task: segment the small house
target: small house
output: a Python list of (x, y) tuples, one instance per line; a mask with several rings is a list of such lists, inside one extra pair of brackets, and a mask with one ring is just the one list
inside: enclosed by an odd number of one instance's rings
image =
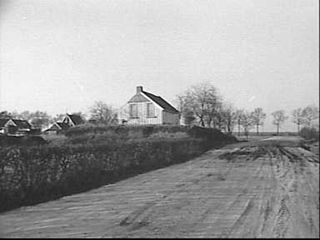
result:
[(161, 97), (153, 94), (149, 92), (144, 91), (142, 86), (137, 86), (135, 95), (119, 110), (119, 119), (120, 123), (127, 124), (135, 124), (139, 125), (146, 124), (156, 124), (179, 125), (180, 119), (180, 112), (169, 103)]
[(10, 135), (17, 136), (21, 136), (29, 134), (31, 131), (32, 126), (30, 125), (28, 121), (19, 119), (7, 118), (3, 119), (0, 119), (0, 134)]
[(85, 122), (81, 117), (80, 115), (74, 114), (66, 114), (66, 116), (61, 120), (63, 121), (58, 121), (52, 124), (48, 129), (44, 130), (44, 133), (49, 134), (55, 134), (66, 131), (68, 129), (71, 127), (79, 125), (85, 123)]

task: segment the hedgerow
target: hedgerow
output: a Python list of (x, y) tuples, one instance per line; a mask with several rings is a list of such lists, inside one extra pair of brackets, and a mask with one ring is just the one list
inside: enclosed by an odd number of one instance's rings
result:
[[(75, 134), (68, 137), (69, 141), (62, 145), (21, 146), (0, 147), (0, 212), (24, 205), (28, 205), (58, 198), (62, 196), (84, 191), (147, 171), (172, 164), (183, 162), (195, 157), (212, 147), (235, 141), (232, 137), (227, 136), (216, 130), (192, 128), (186, 129), (190, 137), (176, 138), (133, 138), (123, 135), (118, 136), (115, 132), (124, 130), (120, 128), (115, 128), (107, 134), (102, 133), (93, 128), (85, 134)], [(149, 134), (162, 127), (156, 127), (144, 131), (151, 131), (144, 134)], [(179, 128), (169, 128), (174, 132)], [(104, 127), (105, 133), (109, 129)]]

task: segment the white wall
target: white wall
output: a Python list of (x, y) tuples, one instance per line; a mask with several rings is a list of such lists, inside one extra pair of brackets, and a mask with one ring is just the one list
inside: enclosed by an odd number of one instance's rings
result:
[(162, 109), (156, 105), (155, 106), (155, 117), (153, 118), (147, 118), (147, 103), (149, 102), (136, 102), (138, 103), (133, 103), (138, 105), (138, 117), (140, 118), (132, 119), (129, 116), (129, 112), (130, 106), (129, 108), (130, 103), (128, 103), (121, 108), (119, 112), (119, 120), (120, 124), (123, 118), (124, 119), (128, 121), (127, 124), (162, 124)]

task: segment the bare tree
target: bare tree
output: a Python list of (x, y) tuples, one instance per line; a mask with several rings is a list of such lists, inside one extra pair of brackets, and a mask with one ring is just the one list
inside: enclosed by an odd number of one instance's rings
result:
[(33, 115), (33, 113), (27, 110), (24, 111), (20, 113), (19, 113), (17, 117), (21, 119), (23, 119), (29, 121), (32, 119)]
[(247, 111), (243, 111), (241, 115), (240, 116), (240, 123), (243, 128), (245, 136), (248, 138), (249, 132), (250, 130), (254, 125), (252, 118), (252, 117), (251, 113)]
[(273, 118), (274, 116), (273, 124), (277, 126), (277, 136), (279, 133), (279, 131), (281, 124), (285, 123), (283, 122), (289, 117), (285, 116), (285, 111), (283, 110), (279, 110), (272, 113)]
[(182, 115), (184, 119), (184, 124), (188, 125), (192, 125), (196, 119), (196, 118), (193, 113), (192, 111), (184, 111), (182, 114)]
[(266, 114), (264, 113), (262, 108), (255, 108), (253, 112), (251, 114), (252, 119), (253, 123), (256, 127), (256, 131), (258, 135), (259, 133), (259, 127), (263, 125), (264, 123), (265, 117), (266, 119)]
[(221, 117), (223, 122), (223, 126), (222, 127), (225, 131), (226, 132), (231, 134), (233, 131), (234, 125), (236, 124), (237, 118), (236, 112), (233, 107), (232, 104), (228, 103), (223, 103), (222, 106), (221, 110), (219, 114)]
[(29, 118), (30, 116), (30, 120), (29, 120), (31, 124), (32, 125), (36, 128), (40, 128), (40, 129), (44, 127), (48, 126), (51, 117), (45, 112), (39, 111), (35, 111), (37, 112), (30, 113)]
[(11, 116), (9, 112), (7, 111), (4, 111), (0, 112), (0, 119), (5, 118), (10, 118)]
[(220, 103), (220, 98), (217, 93), (217, 89), (209, 82), (204, 82), (206, 83), (201, 83), (193, 86), (189, 89), (182, 95), (178, 96), (179, 101), (181, 105), (181, 109), (182, 115), (196, 118), (200, 126), (204, 127), (206, 126), (210, 127), (214, 124), (214, 120), (217, 114), (217, 108)]
[(61, 114), (57, 114), (51, 119), (51, 123), (62, 121), (63, 119), (66, 115), (66, 114), (59, 113)]
[(303, 121), (303, 125), (307, 126), (305, 127), (310, 127), (313, 120), (315, 120), (319, 118), (319, 108), (313, 105), (310, 105), (306, 107), (302, 110)]
[(300, 126), (304, 123), (303, 110), (302, 108), (298, 108), (292, 111), (292, 119), (293, 123), (297, 124), (297, 129), (299, 133), (300, 131)]
[(114, 111), (112, 107), (105, 103), (101, 101), (96, 101), (92, 107), (90, 108), (91, 120), (93, 120), (97, 123), (101, 123), (109, 125), (118, 123), (117, 122), (117, 116), (116, 111)]
[(184, 121), (184, 124), (187, 125), (191, 125), (196, 119), (193, 112), (190, 107), (187, 103), (187, 99), (186, 96), (182, 95), (178, 95), (177, 98), (178, 105), (178, 109), (181, 114), (180, 115)]
[(236, 110), (235, 115), (235, 119), (237, 123), (238, 129), (238, 136), (240, 136), (241, 126), (241, 120), (244, 113), (244, 110), (242, 109), (238, 109), (240, 110)]

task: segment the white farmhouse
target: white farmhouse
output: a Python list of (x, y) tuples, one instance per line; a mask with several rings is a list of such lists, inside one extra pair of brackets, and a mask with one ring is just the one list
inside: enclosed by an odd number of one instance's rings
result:
[(151, 93), (144, 91), (142, 86), (137, 86), (135, 95), (119, 110), (118, 117), (120, 123), (135, 124), (139, 125), (146, 124), (158, 124), (179, 125), (180, 119), (180, 115), (179, 111), (162, 98)]

